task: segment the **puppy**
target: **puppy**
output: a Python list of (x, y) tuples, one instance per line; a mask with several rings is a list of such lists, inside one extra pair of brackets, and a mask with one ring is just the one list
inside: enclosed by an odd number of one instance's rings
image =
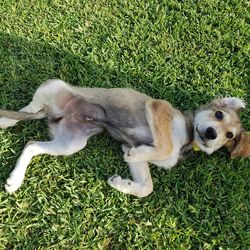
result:
[(40, 154), (61, 155), (70, 155), (77, 152), (86, 146), (88, 138), (96, 134), (106, 131), (115, 139), (123, 143), (124, 160), (128, 163), (132, 179), (124, 179), (119, 176), (113, 176), (108, 179), (108, 185), (124, 193), (140, 197), (146, 197), (154, 190), (149, 168), (149, 163), (168, 169), (174, 166), (178, 161), (183, 153), (191, 149), (192, 147), (210, 154), (226, 145), (232, 153), (232, 157), (238, 156), (249, 157), (249, 134), (242, 132), (241, 123), (237, 113), (246, 106), (243, 101), (237, 98), (227, 98), (217, 99), (193, 112), (181, 112), (166, 101), (153, 99), (146, 95), (131, 89), (115, 88), (111, 89), (97, 88), (81, 88), (72, 86), (60, 80), (49, 80), (41, 85), (36, 91), (30, 104), (23, 108), (19, 112), (0, 110), (0, 128), (4, 129), (15, 125), (19, 120), (40, 119), (47, 118), (52, 138), (48, 142), (36, 141), (31, 141), (27, 143), (14, 169), (7, 180), (5, 186), (6, 192), (13, 193), (21, 186), (29, 163), (33, 157)]

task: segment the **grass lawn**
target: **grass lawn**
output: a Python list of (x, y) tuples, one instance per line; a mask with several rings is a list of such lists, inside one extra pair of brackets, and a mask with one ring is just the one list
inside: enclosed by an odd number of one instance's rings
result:
[[(98, 0), (94, 1), (66, 0), (21, 1), (1, 0), (0, 5), (0, 107), (16, 110), (29, 103), (36, 88), (44, 81), (50, 78), (59, 78), (78, 86), (113, 87), (131, 87), (154, 97), (165, 99), (182, 109), (195, 108), (219, 96), (238, 96), (250, 103), (249, 63), (250, 49), (250, 15), (249, 2), (241, 0), (221, 1), (210, 0), (200, 1), (178, 1)], [(13, 195), (8, 195), (4, 190), (4, 182), (14, 166), (26, 142), (31, 139), (38, 140), (47, 140), (47, 132), (42, 121), (21, 122), (15, 127), (0, 132), (0, 249), (185, 249), (250, 249), (249, 220), (250, 203), (249, 194), (250, 161), (241, 159), (231, 160), (224, 149), (208, 157), (203, 153), (194, 153), (169, 172), (153, 167), (154, 192), (148, 198), (138, 199), (118, 192), (110, 188), (106, 182), (109, 176), (118, 173), (125, 177), (130, 173), (122, 159), (121, 145), (105, 135), (92, 138), (85, 149), (70, 157), (39, 156), (34, 158), (28, 170), (24, 185)], [(242, 114), (244, 127), (250, 131), (249, 106)]]

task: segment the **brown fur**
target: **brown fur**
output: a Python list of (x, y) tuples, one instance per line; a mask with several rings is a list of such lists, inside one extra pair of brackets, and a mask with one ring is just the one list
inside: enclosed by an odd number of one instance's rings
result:
[(242, 132), (239, 137), (229, 142), (225, 145), (227, 149), (231, 152), (231, 158), (243, 157), (245, 158), (250, 156), (250, 132)]
[(157, 160), (165, 159), (169, 155), (170, 155), (173, 149), (172, 132), (172, 123), (174, 112), (172, 105), (168, 101), (151, 99), (146, 102), (146, 112), (147, 120), (153, 136), (154, 151), (152, 155), (152, 159)]

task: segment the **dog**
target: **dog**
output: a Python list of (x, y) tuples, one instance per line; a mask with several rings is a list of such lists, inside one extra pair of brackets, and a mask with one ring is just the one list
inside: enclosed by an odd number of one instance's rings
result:
[(211, 154), (224, 146), (228, 148), (232, 157), (242, 156), (247, 158), (250, 154), (250, 134), (243, 131), (238, 113), (241, 109), (245, 108), (245, 104), (240, 98), (232, 97), (217, 99), (195, 111), (182, 112), (175, 108), (167, 101), (154, 99), (144, 94), (131, 89), (123, 88), (84, 88), (72, 86), (61, 80), (48, 80), (37, 89), (30, 104), (23, 108), (19, 112), (0, 110), (0, 128), (4, 129), (13, 126), (20, 120), (41, 119), (47, 118), (52, 137), (51, 141), (29, 141), (24, 148), (22, 153), (5, 184), (5, 188), (8, 193), (13, 193), (20, 187), (24, 179), (27, 167), (33, 157), (40, 154), (61, 155), (70, 155), (77, 152), (86, 146), (88, 139), (92, 136), (107, 131), (115, 139), (121, 142), (125, 160), (128, 164), (132, 179), (125, 179), (116, 175), (108, 178), (108, 184), (121, 192), (139, 197), (146, 197), (154, 190), (149, 168), (149, 162), (165, 169), (169, 169), (176, 165), (183, 154), (193, 148)]

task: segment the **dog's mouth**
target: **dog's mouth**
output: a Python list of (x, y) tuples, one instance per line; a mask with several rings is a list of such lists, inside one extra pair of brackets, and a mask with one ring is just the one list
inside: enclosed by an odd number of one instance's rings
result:
[(196, 133), (198, 134), (198, 138), (196, 138), (200, 140), (199, 141), (202, 145), (206, 146), (206, 143), (205, 138), (199, 130), (198, 128), (198, 124), (195, 128)]

